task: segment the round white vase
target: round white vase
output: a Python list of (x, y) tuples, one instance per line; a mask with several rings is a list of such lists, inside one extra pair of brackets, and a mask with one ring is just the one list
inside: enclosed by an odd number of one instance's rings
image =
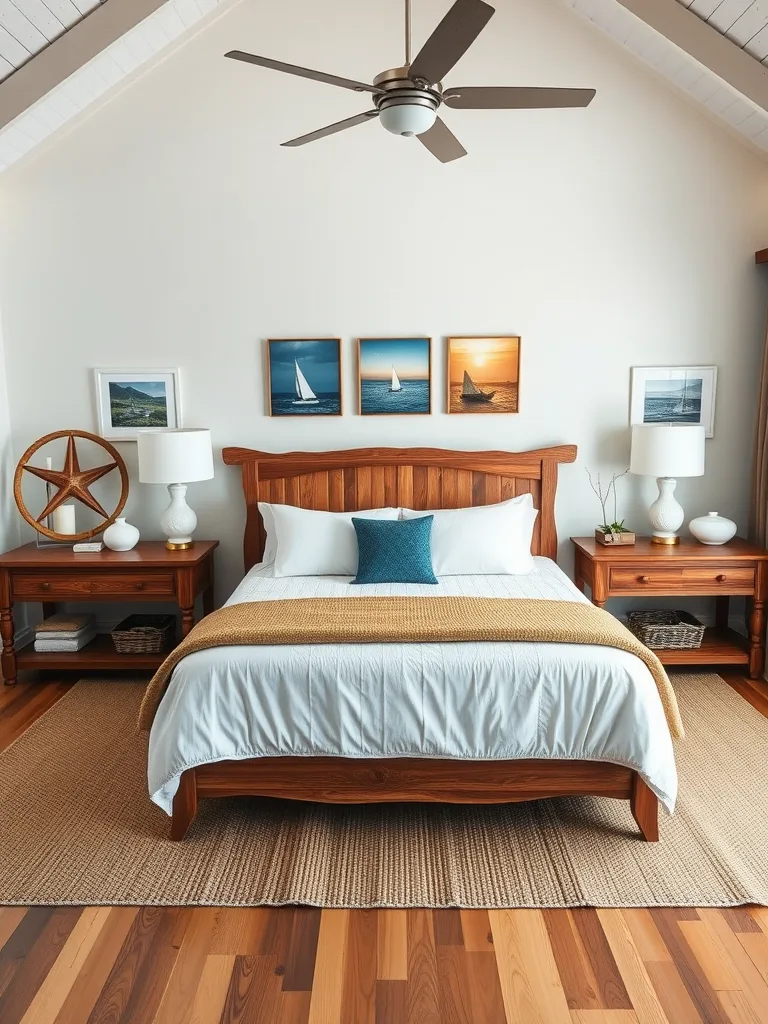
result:
[(127, 522), (125, 518), (118, 518), (112, 525), (107, 528), (103, 535), (103, 542), (110, 550), (117, 551), (128, 551), (134, 548), (138, 542), (140, 537), (140, 530)]
[(721, 516), (716, 512), (710, 512), (706, 515), (691, 520), (689, 527), (691, 534), (701, 543), (709, 545), (718, 545), (725, 544), (733, 538), (737, 531), (737, 526), (733, 521)]

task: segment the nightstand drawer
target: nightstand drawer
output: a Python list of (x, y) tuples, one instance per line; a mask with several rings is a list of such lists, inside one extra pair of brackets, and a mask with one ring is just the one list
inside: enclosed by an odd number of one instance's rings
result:
[(175, 592), (173, 573), (145, 574), (141, 576), (125, 573), (94, 573), (90, 575), (52, 573), (45, 575), (14, 575), (12, 579), (13, 597), (20, 599), (38, 598), (48, 600), (60, 599), (64, 600), (87, 596), (102, 597), (130, 597), (138, 594), (172, 596)]
[(721, 590), (730, 594), (752, 594), (755, 586), (755, 569), (751, 567), (737, 566), (705, 567), (659, 566), (650, 565), (642, 568), (610, 567), (610, 592), (638, 592), (647, 591), (689, 594), (701, 593), (712, 594)]

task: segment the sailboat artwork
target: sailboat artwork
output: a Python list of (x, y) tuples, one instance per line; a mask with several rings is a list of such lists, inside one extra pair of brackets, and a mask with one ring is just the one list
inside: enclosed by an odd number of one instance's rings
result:
[(295, 405), (318, 404), (318, 398), (308, 383), (299, 365), (298, 360), (294, 360), (295, 376), (295, 391), (296, 397), (293, 403)]
[(267, 343), (269, 416), (341, 415), (341, 339), (269, 339)]
[(429, 338), (358, 338), (358, 370), (360, 409), (361, 415), (378, 415), (429, 414), (431, 407), (431, 347)]
[(462, 401), (471, 402), (492, 402), (496, 391), (485, 392), (479, 389), (475, 384), (467, 371), (464, 370), (461, 398)]
[(448, 339), (448, 362), (447, 373), (448, 395), (448, 412), (464, 414), (499, 414), (518, 413), (519, 406), (520, 336), (492, 336), (488, 337), (452, 337)]

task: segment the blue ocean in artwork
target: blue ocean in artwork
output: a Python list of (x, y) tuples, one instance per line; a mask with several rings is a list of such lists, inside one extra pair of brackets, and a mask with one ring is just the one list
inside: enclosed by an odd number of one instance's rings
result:
[(390, 380), (361, 380), (361, 409), (366, 414), (386, 414), (403, 413), (407, 414), (430, 413), (430, 386), (428, 380), (411, 380), (400, 378), (401, 390), (396, 392), (390, 391)]
[(341, 411), (339, 344), (336, 339), (269, 340), (268, 346), (270, 365), (271, 397), (271, 416), (316, 415), (338, 415)]
[(340, 397), (338, 392), (332, 393), (316, 392), (317, 403), (297, 404), (295, 393), (280, 394), (273, 391), (271, 397), (272, 416), (287, 415), (335, 415), (340, 413)]
[(690, 378), (683, 380), (647, 381), (645, 385), (643, 416), (643, 423), (688, 423), (699, 424), (701, 420), (703, 382), (701, 378)]

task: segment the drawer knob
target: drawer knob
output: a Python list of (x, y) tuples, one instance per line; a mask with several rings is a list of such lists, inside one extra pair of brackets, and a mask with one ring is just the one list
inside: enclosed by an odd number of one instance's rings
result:
[(651, 582), (651, 577), (646, 575), (642, 575), (638, 577), (638, 581), (642, 583), (647, 583)]
[(144, 586), (144, 583), (140, 581), (135, 583), (135, 589), (138, 590), (143, 590)]
[(51, 585), (47, 582), (44, 582), (42, 585), (42, 589), (45, 590), (49, 590), (50, 586)]
[(727, 576), (724, 574), (718, 574), (716, 578), (717, 583), (718, 582), (724, 582), (727, 580)]

